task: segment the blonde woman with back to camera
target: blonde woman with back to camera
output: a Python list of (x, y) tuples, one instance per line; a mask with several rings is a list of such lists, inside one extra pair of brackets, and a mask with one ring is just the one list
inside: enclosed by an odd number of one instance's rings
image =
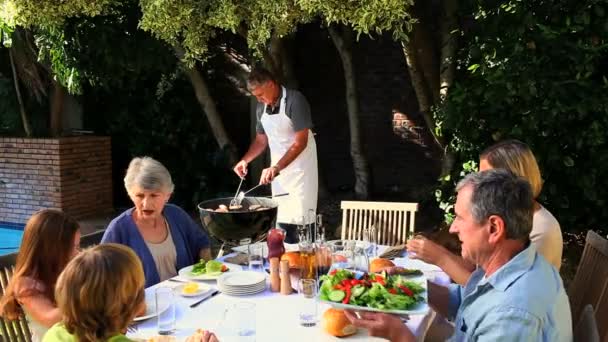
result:
[(139, 157), (133, 159), (130, 163), (124, 179), (125, 188), (135, 207), (127, 210), (111, 221), (102, 239), (102, 243), (110, 242), (123, 244), (131, 247), (142, 261), (146, 282), (146, 288), (177, 275), (178, 270), (196, 263), (202, 258), (208, 261), (211, 257), (209, 240), (206, 234), (182, 208), (168, 203), (174, 188), (171, 176), (166, 168), (159, 162), (149, 157)]
[(80, 235), (78, 223), (61, 211), (48, 209), (35, 213), (27, 222), (16, 262), (15, 269), (4, 294), (0, 301), (0, 316), (9, 320), (16, 320), (21, 314), (25, 314), (34, 342), (40, 341), (50, 327), (61, 320), (61, 312), (57, 307), (54, 292), (54, 286), (61, 272), (72, 258), (77, 255), (80, 249)]
[[(489, 147), (480, 154), (480, 171), (495, 169), (506, 169), (516, 175), (525, 179), (530, 183), (535, 200), (534, 205), (533, 227), (530, 236), (530, 241), (541, 255), (551, 264), (559, 270), (561, 266), (561, 262), (563, 246), (563, 239), (559, 223), (551, 213), (537, 201), (542, 188), (542, 181), (539, 168), (533, 153), (527, 145), (517, 140), (507, 140)], [(462, 285), (466, 284), (475, 266), (467, 263), (461, 257), (451, 253), (442, 246), (425, 238), (417, 238), (407, 242), (407, 252), (413, 252), (410, 257), (420, 259), (428, 263), (437, 265), (457, 283)]]

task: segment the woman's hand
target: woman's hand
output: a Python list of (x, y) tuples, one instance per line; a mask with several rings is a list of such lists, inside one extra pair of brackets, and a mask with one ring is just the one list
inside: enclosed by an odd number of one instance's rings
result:
[(389, 340), (392, 342), (406, 342), (415, 341), (415, 337), (399, 316), (375, 312), (359, 312), (358, 314), (349, 310), (345, 310), (345, 315), (351, 322), (355, 326), (367, 329), (370, 336), (381, 337)]
[(419, 259), (427, 263), (436, 265), (441, 266), (440, 264), (444, 257), (450, 253), (447, 249), (440, 245), (424, 237), (418, 237), (408, 241), (406, 245), (408, 253), (412, 253), (409, 256), (413, 259)]

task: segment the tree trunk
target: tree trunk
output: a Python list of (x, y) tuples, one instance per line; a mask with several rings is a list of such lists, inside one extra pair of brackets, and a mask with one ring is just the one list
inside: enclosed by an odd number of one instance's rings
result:
[(331, 24), (328, 28), (330, 35), (338, 51), (342, 61), (344, 73), (346, 89), (346, 98), (348, 111), (350, 140), (350, 151), (353, 163), (355, 178), (355, 193), (357, 198), (361, 199), (365, 199), (369, 198), (370, 179), (368, 162), (361, 148), (361, 137), (359, 119), (360, 115), (359, 110), (359, 104), (356, 83), (355, 71), (352, 59), (351, 44), (352, 40), (351, 31), (347, 28), (339, 31)]
[(439, 75), (440, 71), (439, 45), (437, 41), (435, 25), (436, 19), (434, 13), (435, 6), (432, 1), (416, 1), (412, 10), (414, 15), (419, 21), (413, 25), (413, 30), (410, 36), (412, 50), (416, 55), (418, 66), (424, 77), (428, 94), (433, 104), (439, 103), (439, 97), (440, 79)]
[(435, 123), (431, 112), (432, 102), (425, 79), (424, 75), (419, 65), (416, 51), (411, 40), (406, 42), (402, 42), (402, 46), (408, 67), (410, 77), (416, 96), (418, 102), (419, 110), (422, 114), (429, 132), (433, 137), (438, 147), (443, 149), (443, 144), (440, 137), (439, 138), (435, 132)]
[(441, 43), (440, 86), (440, 100), (441, 102), (445, 101), (449, 89), (453, 83), (454, 75), (454, 61), (457, 45), (457, 41), (453, 33), (458, 27), (457, 19), (456, 15), (458, 7), (458, 0), (444, 0), (443, 4), (444, 20), (442, 21), (441, 34)]
[(63, 125), (63, 112), (64, 102), (66, 94), (66, 90), (61, 84), (54, 80), (52, 80), (52, 94), (50, 100), (50, 111), (49, 115), (50, 119), (50, 131), (52, 136), (58, 136), (62, 133)]
[(12, 49), (9, 49), (9, 55), (13, 77), (15, 90), (20, 110), (21, 119), (24, 131), (27, 137), (32, 137), (32, 130), (29, 122), (29, 118), (24, 105), (19, 85), (18, 76), (16, 70)]
[(226, 155), (228, 159), (229, 165), (231, 167), (237, 163), (238, 158), (235, 146), (228, 135), (224, 126), (220, 115), (217, 109), (215, 102), (210, 93), (207, 84), (199, 70), (198, 70), (195, 64), (192, 68), (186, 67), (186, 73), (194, 89), (195, 95), (207, 118), (214, 136), (220, 148)]

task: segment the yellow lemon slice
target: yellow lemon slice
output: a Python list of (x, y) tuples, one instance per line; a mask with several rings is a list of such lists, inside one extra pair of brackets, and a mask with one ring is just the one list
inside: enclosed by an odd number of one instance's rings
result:
[(196, 293), (199, 289), (199, 285), (196, 283), (186, 283), (188, 284), (184, 285), (182, 292), (185, 294), (192, 294)]

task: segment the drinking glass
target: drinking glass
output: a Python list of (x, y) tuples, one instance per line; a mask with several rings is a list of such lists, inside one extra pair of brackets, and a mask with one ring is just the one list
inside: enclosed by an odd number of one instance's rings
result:
[(330, 269), (343, 269), (354, 270), (354, 241), (343, 240), (339, 240), (331, 243), (331, 264)]
[(175, 330), (175, 323), (176, 319), (175, 314), (175, 301), (173, 288), (167, 287), (159, 287), (155, 289), (155, 301), (157, 316), (157, 323), (158, 333), (161, 335), (167, 335), (172, 334)]
[(256, 332), (256, 305), (252, 302), (242, 301), (244, 302), (237, 302), (225, 310), (223, 323), (231, 330), (231, 335), (239, 336), (239, 340), (245, 340), (249, 337), (255, 340)]
[(348, 240), (340, 240), (332, 242), (331, 269), (347, 269), (353, 271), (362, 271), (367, 272), (369, 269), (369, 258), (365, 250), (362, 246), (360, 241)]
[(317, 283), (315, 279), (300, 279), (298, 283), (298, 290), (300, 305), (299, 317), (299, 321), (302, 326), (309, 327), (315, 326), (317, 322), (317, 313), (318, 307), (316, 297), (318, 290)]
[(373, 258), (377, 256), (377, 239), (376, 230), (374, 226), (369, 226), (371, 227), (364, 228), (363, 231), (363, 237), (364, 247), (367, 253), (369, 258)]
[(264, 244), (260, 243), (256, 243), (248, 245), (248, 262), (249, 270), (254, 271), (260, 272), (264, 272)]

